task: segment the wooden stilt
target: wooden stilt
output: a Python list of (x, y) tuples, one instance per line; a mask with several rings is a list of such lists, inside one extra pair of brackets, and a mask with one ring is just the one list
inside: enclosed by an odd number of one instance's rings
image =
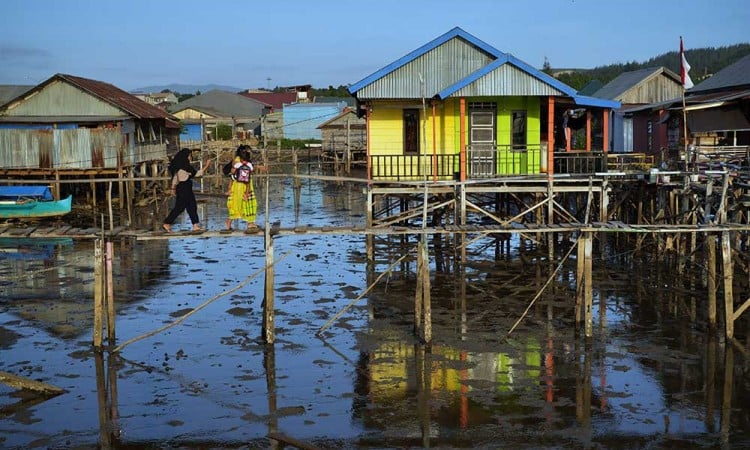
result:
[(706, 371), (706, 376), (704, 384), (704, 391), (706, 394), (706, 400), (705, 421), (707, 429), (711, 432), (715, 432), (715, 392), (716, 368), (717, 364), (716, 357), (716, 336), (711, 332), (708, 336), (706, 351), (706, 361), (705, 365)]
[(104, 302), (103, 297), (103, 288), (104, 284), (103, 273), (104, 264), (101, 239), (96, 239), (94, 247), (94, 317), (93, 344), (95, 348), (99, 349), (102, 347), (103, 333), (103, 306)]
[(115, 304), (114, 297), (113, 274), (113, 243), (110, 241), (106, 241), (106, 296), (105, 298), (107, 314), (107, 334), (108, 344), (113, 347), (116, 344), (115, 321)]
[(734, 337), (734, 313), (733, 290), (733, 267), (731, 241), (729, 232), (723, 231), (722, 236), (723, 281), (725, 306), (726, 336), (729, 340)]
[(587, 338), (593, 337), (593, 299), (592, 276), (592, 238), (590, 232), (585, 232), (584, 242), (585, 246), (584, 255), (584, 306), (585, 328), (585, 334)]
[(576, 330), (579, 330), (581, 321), (583, 300), (583, 289), (585, 282), (584, 276), (585, 262), (585, 240), (583, 235), (578, 237), (577, 254), (577, 263), (576, 286), (575, 315)]
[(264, 235), (266, 263), (263, 310), (263, 326), (262, 337), (267, 344), (273, 344), (275, 340), (274, 309), (274, 275), (275, 271), (274, 266), (274, 255), (273, 236), (271, 235), (269, 213), (269, 178), (266, 176), (265, 191), (265, 228)]
[(415, 301), (415, 325), (418, 331), (418, 336), (426, 343), (430, 343), (432, 336), (430, 284), (429, 255), (426, 237), (423, 235), (419, 245), (417, 267), (417, 289)]

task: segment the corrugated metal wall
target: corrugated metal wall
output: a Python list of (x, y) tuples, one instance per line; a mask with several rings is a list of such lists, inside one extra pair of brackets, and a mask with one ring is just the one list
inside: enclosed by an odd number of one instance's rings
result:
[(46, 87), (36, 95), (27, 98), (21, 103), (7, 110), (5, 115), (10, 116), (99, 116), (110, 117), (125, 116), (121, 110), (91, 95), (82, 95), (80, 90), (66, 83), (58, 81)]
[(118, 151), (123, 144), (123, 138), (118, 129), (97, 129), (79, 128), (73, 129), (39, 130), (21, 129), (0, 129), (0, 165), (4, 168), (50, 168), (83, 169), (95, 167), (116, 168)]
[(317, 129), (319, 125), (331, 119), (341, 113), (341, 112), (346, 105), (344, 101), (337, 104), (331, 103), (325, 104), (305, 103), (285, 105), (283, 110), (284, 120), (284, 137), (288, 139), (313, 139), (322, 140), (321, 130)]
[[(361, 99), (399, 99), (431, 97), (443, 89), (453, 84), (479, 69), (490, 63), (494, 58), (475, 47), (462, 39), (454, 38), (384, 77), (361, 89), (356, 95)], [(420, 78), (420, 74), (424, 80), (424, 91)]]

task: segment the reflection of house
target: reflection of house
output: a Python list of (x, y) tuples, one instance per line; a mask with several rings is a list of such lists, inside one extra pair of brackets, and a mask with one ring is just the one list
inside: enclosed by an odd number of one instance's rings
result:
[(366, 124), (364, 118), (360, 118), (352, 111), (348, 109), (335, 117), (319, 125), (317, 128), (321, 130), (322, 140), (322, 152), (329, 154), (337, 153), (340, 155), (348, 151), (353, 153), (358, 152), (362, 152), (366, 150)]
[(634, 152), (653, 153), (661, 148), (677, 148), (678, 126), (674, 121), (668, 122), (666, 117), (657, 113), (655, 117), (641, 115), (634, 118), (629, 111), (638, 109), (644, 105), (660, 102), (680, 96), (682, 91), (680, 76), (663, 67), (649, 68), (623, 73), (596, 91), (592, 96), (621, 102), (622, 106), (613, 112), (612, 139), (612, 152)]
[(0, 106), (0, 166), (4, 169), (67, 169), (76, 170), (93, 168), (114, 169), (167, 158), (167, 147), (176, 148), (179, 125), (174, 118), (165, 112), (108, 83), (64, 74), (57, 74)]
[(271, 107), (259, 101), (239, 95), (219, 90), (213, 90), (203, 94), (192, 97), (169, 108), (174, 115), (182, 121), (183, 127), (181, 138), (183, 145), (194, 145), (205, 140), (211, 140), (216, 139), (216, 127), (221, 124), (232, 127), (232, 136), (242, 138), (259, 134), (260, 119)]
[[(357, 99), (359, 115), (366, 115), (368, 123), (368, 148), (372, 178), (421, 177), (420, 167), (430, 167), (437, 179), (492, 177), (502, 174), (535, 174), (546, 172), (554, 162), (552, 149), (570, 152), (573, 147), (569, 138), (575, 126), (584, 130), (584, 140), (578, 143), (583, 151), (608, 151), (609, 115), (611, 109), (619, 107), (619, 102), (578, 95), (572, 88), (507, 53), (503, 53), (457, 27), (349, 87), (349, 92)], [(577, 110), (581, 118), (575, 122), (566, 120), (566, 113)], [(422, 159), (426, 157), (434, 161), (428, 164)]]

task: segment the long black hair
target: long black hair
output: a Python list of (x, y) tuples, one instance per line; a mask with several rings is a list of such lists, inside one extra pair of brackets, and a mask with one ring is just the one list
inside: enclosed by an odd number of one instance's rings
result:
[(181, 169), (186, 171), (190, 173), (191, 175), (195, 175), (196, 171), (190, 163), (191, 150), (188, 148), (181, 148), (174, 156), (170, 162), (169, 167), (169, 173), (173, 176)]

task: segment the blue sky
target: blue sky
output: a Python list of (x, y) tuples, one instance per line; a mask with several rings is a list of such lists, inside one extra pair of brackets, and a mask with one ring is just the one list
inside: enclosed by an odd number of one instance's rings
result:
[(104, 81), (129, 91), (144, 86), (173, 84), (217, 84), (243, 88), (252, 88), (312, 84), (315, 88), (351, 84), (457, 26), (501, 51), (510, 53), (538, 69), (547, 57), (552, 67), (588, 68), (620, 62), (641, 61), (679, 48), (679, 35), (683, 36), (686, 49), (722, 46), (750, 42), (750, 2), (746, 0), (535, 0), (474, 0), (452, 1), (395, 0), (351, 1), (333, 0), (215, 1), (127, 0), (115, 2), (82, 0), (1, 0), (0, 5), (0, 84), (36, 84), (59, 72)]

